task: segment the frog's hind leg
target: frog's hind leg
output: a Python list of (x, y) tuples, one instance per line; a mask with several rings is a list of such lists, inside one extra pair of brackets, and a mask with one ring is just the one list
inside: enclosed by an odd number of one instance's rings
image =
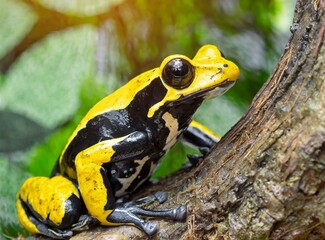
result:
[(78, 223), (82, 208), (82, 202), (79, 196), (79, 192), (73, 183), (69, 180), (61, 176), (57, 176), (52, 178), (42, 177), (35, 177), (27, 179), (19, 190), (17, 194), (16, 207), (17, 205), (18, 218), (22, 225), (29, 231), (34, 234), (40, 234), (45, 235), (51, 238), (59, 239), (71, 237), (73, 233), (71, 229), (71, 225)]
[(72, 231), (64, 231), (57, 229), (52, 229), (50, 228), (35, 217), (34, 216), (34, 215), (29, 209), (26, 204), (22, 199), (18, 199), (16, 203), (17, 208), (19, 216), (19, 219), (21, 223), (24, 227), (26, 229), (30, 232), (34, 234), (41, 234), (49, 237), (55, 239), (60, 239), (67, 238), (72, 236)]
[(107, 220), (113, 223), (129, 223), (133, 224), (148, 234), (148, 235), (152, 235), (157, 232), (158, 228), (156, 223), (144, 220), (139, 217), (140, 216), (159, 218), (169, 219), (177, 221), (184, 221), (186, 217), (186, 213), (187, 211), (186, 206), (182, 205), (176, 208), (170, 209), (156, 210), (152, 210), (141, 207), (154, 201), (158, 201), (160, 203), (164, 203), (167, 199), (167, 194), (164, 192), (159, 192), (137, 200), (124, 203), (118, 205), (109, 216)]
[(198, 154), (191, 154), (187, 155), (189, 160), (190, 161), (183, 166), (186, 168), (191, 167), (196, 165), (207, 155), (210, 150), (220, 139), (220, 137), (212, 131), (203, 125), (193, 120), (192, 121), (189, 126), (183, 134), (181, 138), (181, 141), (187, 145), (195, 149), (197, 149), (201, 152)]

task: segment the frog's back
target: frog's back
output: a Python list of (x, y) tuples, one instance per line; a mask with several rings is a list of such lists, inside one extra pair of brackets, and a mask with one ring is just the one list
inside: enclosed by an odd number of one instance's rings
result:
[(71, 136), (66, 146), (59, 159), (61, 173), (69, 175), (70, 178), (75, 178), (75, 166), (74, 161), (78, 153), (90, 147), (99, 142), (122, 137), (127, 135), (135, 131), (145, 131), (149, 124), (148, 115), (149, 109), (155, 104), (163, 99), (167, 91), (159, 78), (149, 79), (156, 75), (154, 73), (155, 70), (151, 70), (130, 81), (130, 82), (106, 97), (99, 102), (87, 113)]

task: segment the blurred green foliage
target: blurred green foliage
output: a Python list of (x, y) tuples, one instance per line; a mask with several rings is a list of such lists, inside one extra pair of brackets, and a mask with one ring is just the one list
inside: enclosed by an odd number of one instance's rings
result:
[[(3, 211), (0, 216), (1, 238), (24, 233), (16, 218), (14, 202), (16, 192), (23, 181), (30, 175), (49, 175), (53, 166), (69, 136), (80, 120), (94, 103), (135, 76), (149, 69), (159, 66), (164, 57), (171, 54), (178, 53), (193, 57), (198, 48), (204, 44), (209, 43), (217, 45), (227, 57), (237, 63), (241, 70), (241, 76), (237, 84), (223, 96), (206, 103), (199, 110), (196, 118), (222, 135), (243, 115), (253, 97), (270, 74), (289, 36), (289, 27), (293, 13), (293, 1), (281, 0), (236, 0), (226, 1), (206, 0), (180, 1), (110, 0), (92, 1), (88, 0), (74, 1), (67, 5), (65, 1), (33, 0), (0, 0), (0, 28), (0, 173), (0, 207)], [(161, 165), (155, 175), (157, 177), (171, 173), (181, 166), (186, 160), (185, 154), (189, 151), (178, 143)]]
[[(52, 129), (70, 118), (78, 108), (80, 87), (84, 79), (94, 78), (95, 47), (96, 39), (96, 31), (94, 27), (87, 25), (54, 33), (47, 37), (20, 56), (7, 74), (6, 80), (1, 89), (2, 106), (13, 111), (28, 117), (42, 126)], [(59, 108), (51, 107), (53, 106), (65, 106)], [(83, 42), (78, 40), (83, 38)], [(34, 79), (29, 82), (28, 79)], [(42, 114), (39, 113), (42, 109)], [(30, 103), (37, 103), (35, 105)]]

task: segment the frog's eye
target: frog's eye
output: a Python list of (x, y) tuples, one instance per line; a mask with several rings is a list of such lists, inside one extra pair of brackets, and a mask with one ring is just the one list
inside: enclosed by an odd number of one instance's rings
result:
[(187, 60), (180, 58), (176, 58), (174, 59), (169, 61), (164, 67), (162, 73), (162, 78), (165, 83), (174, 88), (178, 89), (182, 89), (188, 87), (192, 82), (194, 78), (194, 68)]

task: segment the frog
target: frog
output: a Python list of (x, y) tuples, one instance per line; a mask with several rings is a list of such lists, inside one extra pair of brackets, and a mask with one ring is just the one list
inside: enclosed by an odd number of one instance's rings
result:
[(200, 153), (187, 156), (192, 166), (201, 161), (220, 138), (211, 130), (193, 119), (193, 115), (203, 102), (222, 94), (234, 85), (239, 75), (239, 69), (236, 64), (226, 58), (215, 45), (208, 44), (201, 47), (192, 59), (184, 55), (174, 54), (166, 57), (159, 66), (141, 74), (101, 100), (90, 109), (70, 136), (49, 177), (29, 177), (17, 192), (16, 203), (18, 218), (23, 227), (33, 234), (40, 234), (55, 239), (65, 239), (94, 225), (113, 226), (128, 225), (135, 226), (150, 236), (158, 232), (158, 225), (151, 218), (185, 221), (187, 214), (186, 205), (182, 204), (174, 208), (154, 210), (144, 206), (156, 201), (161, 204), (167, 200), (167, 193), (160, 191), (136, 200), (129, 200), (125, 197), (144, 187), (165, 155), (179, 141), (185, 142), (195, 148), (199, 149)]

